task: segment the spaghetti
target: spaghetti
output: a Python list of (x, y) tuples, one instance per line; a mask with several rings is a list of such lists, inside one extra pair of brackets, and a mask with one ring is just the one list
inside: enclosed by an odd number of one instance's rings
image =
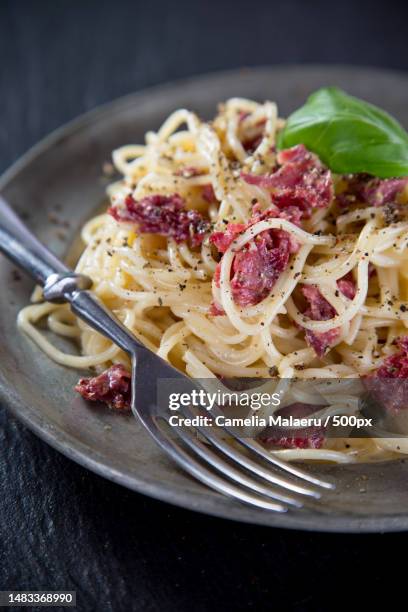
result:
[[(260, 103), (235, 97), (222, 104), (213, 122), (202, 122), (195, 114), (186, 110), (175, 111), (156, 132), (147, 132), (145, 145), (127, 145), (113, 152), (113, 163), (123, 177), (107, 189), (111, 203), (110, 211), (92, 218), (81, 231), (85, 248), (75, 269), (93, 278), (93, 291), (146, 346), (194, 378), (258, 377), (346, 379), (370, 375), (399, 350), (394, 341), (408, 333), (408, 219), (403, 206), (407, 201), (406, 181), (380, 181), (364, 175), (334, 176), (303, 144), (285, 151), (276, 151), (276, 135), (284, 125), (273, 102)], [(68, 367), (103, 369), (113, 364), (129, 365), (127, 354), (73, 316), (68, 306), (37, 302), (20, 311), (18, 325), (55, 361)], [(397, 440), (327, 440), (322, 448), (288, 448), (275, 451), (288, 459), (311, 458), (342, 462), (382, 458), (408, 452), (408, 443)], [(82, 355), (68, 354), (58, 349), (35, 326), (44, 317), (51, 332), (79, 341)], [(358, 408), (351, 399), (343, 408), (349, 415)]]

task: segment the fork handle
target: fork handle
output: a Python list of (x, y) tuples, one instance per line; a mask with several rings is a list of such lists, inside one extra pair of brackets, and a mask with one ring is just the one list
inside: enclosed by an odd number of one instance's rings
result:
[(92, 281), (89, 277), (73, 272), (39, 241), (29, 230), (4, 199), (0, 195), (0, 250), (19, 267), (25, 271), (44, 287), (43, 293), (46, 300), (56, 302), (69, 302), (73, 312), (93, 328), (110, 339), (128, 353), (134, 354), (136, 345), (145, 348), (131, 333), (103, 304), (98, 297), (87, 291), (92, 285)]
[(136, 352), (136, 346), (139, 354), (139, 350), (149, 351), (105, 306), (99, 298), (91, 292), (86, 290), (80, 290), (73, 292), (67, 296), (72, 311), (94, 329), (111, 340), (126, 352), (133, 356)]
[(0, 250), (18, 266), (26, 271), (40, 284), (44, 285), (47, 279), (51, 274), (56, 273), (60, 274), (69, 272), (68, 268), (33, 235), (4, 199), (0, 195)]

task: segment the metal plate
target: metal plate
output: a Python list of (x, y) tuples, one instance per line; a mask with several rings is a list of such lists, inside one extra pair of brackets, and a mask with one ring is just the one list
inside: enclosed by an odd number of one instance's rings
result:
[[(1, 348), (0, 373), (0, 397), (13, 413), (44, 440), (72, 459), (103, 476), (130, 488), (187, 508), (232, 519), (267, 525), (301, 529), (335, 531), (388, 531), (408, 529), (408, 465), (401, 461), (367, 465), (321, 466), (310, 468), (333, 478), (338, 486), (335, 496), (319, 508), (278, 515), (241, 505), (208, 490), (181, 472), (161, 452), (132, 417), (125, 417), (75, 399), (73, 388), (79, 373), (53, 363), (15, 328), (17, 312), (28, 300), (33, 285), (28, 279), (16, 280), (12, 266), (2, 258), (0, 262), (0, 326)], [(388, 110), (408, 126), (408, 77), (401, 74), (370, 69), (316, 66), (248, 69), (200, 77), (154, 88), (128, 96), (91, 112), (53, 133), (19, 160), (0, 180), (0, 190), (44, 242), (60, 256), (66, 251), (68, 245), (59, 238), (60, 229), (49, 220), (58, 208), (58, 217), (69, 222), (68, 239), (73, 240), (80, 227), (104, 197), (105, 183), (100, 169), (113, 148), (123, 144), (140, 142), (146, 130), (157, 128), (172, 110), (181, 107), (197, 110), (203, 117), (211, 117), (218, 102), (232, 96), (243, 96), (261, 100), (268, 98), (277, 101), (283, 117), (301, 104), (308, 94), (322, 85), (337, 85)]]

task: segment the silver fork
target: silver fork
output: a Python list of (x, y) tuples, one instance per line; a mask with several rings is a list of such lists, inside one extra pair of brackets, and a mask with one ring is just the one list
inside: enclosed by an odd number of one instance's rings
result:
[[(290, 507), (301, 508), (307, 498), (319, 499), (322, 489), (331, 489), (335, 486), (282, 460), (272, 453), (267, 451), (255, 440), (238, 435), (232, 428), (223, 427), (233, 444), (219, 435), (219, 428), (198, 425), (195, 429), (182, 426), (168, 428), (169, 412), (160, 408), (152, 399), (156, 397), (158, 380), (181, 378), (194, 387), (194, 382), (141, 344), (89, 289), (93, 286), (90, 278), (72, 271), (44, 246), (38, 240), (21, 221), (0, 195), (0, 251), (35, 279), (43, 288), (44, 299), (53, 302), (69, 302), (72, 311), (94, 329), (109, 338), (130, 356), (132, 365), (132, 413), (139, 419), (156, 442), (180, 466), (194, 477), (214, 490), (248, 504), (271, 511), (284, 512)], [(182, 407), (183, 417), (193, 418), (197, 414), (191, 407)], [(204, 436), (206, 443), (200, 441)]]

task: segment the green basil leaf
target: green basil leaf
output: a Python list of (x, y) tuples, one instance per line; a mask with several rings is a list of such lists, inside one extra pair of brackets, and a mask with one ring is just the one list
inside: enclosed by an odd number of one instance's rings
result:
[(333, 172), (341, 174), (366, 173), (382, 178), (408, 176), (408, 134), (400, 124), (388, 113), (366, 102), (353, 97), (334, 87), (319, 89), (309, 97), (305, 105), (289, 116), (286, 124), (278, 138), (278, 149), (284, 149), (299, 144), (303, 144), (317, 155)]

